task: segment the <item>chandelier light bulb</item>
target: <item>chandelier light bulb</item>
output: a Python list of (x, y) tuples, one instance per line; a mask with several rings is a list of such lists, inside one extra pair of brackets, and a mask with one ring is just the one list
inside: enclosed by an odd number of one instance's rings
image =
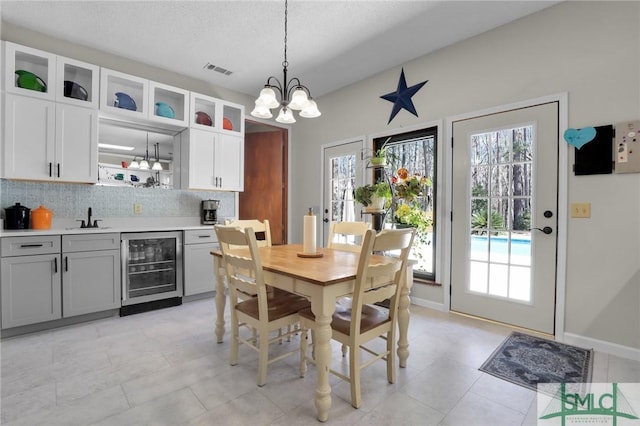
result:
[(296, 122), (295, 118), (294, 118), (292, 110), (286, 107), (282, 107), (284, 108), (281, 108), (280, 112), (276, 120), (278, 122), (286, 124), (291, 124)]
[(291, 100), (287, 107), (293, 110), (301, 110), (307, 105), (308, 101), (307, 93), (301, 88), (298, 88), (293, 92)]
[(304, 108), (300, 113), (300, 116), (304, 118), (315, 118), (320, 117), (321, 113), (318, 108), (316, 102), (311, 98), (310, 97), (307, 104)]
[(258, 118), (269, 119), (273, 117), (273, 116), (269, 108), (265, 107), (267, 106), (258, 105), (258, 101), (256, 101), (256, 105), (253, 111), (251, 111), (251, 115)]
[(278, 107), (280, 105), (276, 97), (275, 91), (270, 87), (266, 87), (261, 90), (259, 98), (255, 101), (256, 105), (263, 106), (270, 109)]
[(140, 161), (139, 168), (142, 170), (149, 170), (150, 167), (148, 161), (145, 159), (144, 159)]

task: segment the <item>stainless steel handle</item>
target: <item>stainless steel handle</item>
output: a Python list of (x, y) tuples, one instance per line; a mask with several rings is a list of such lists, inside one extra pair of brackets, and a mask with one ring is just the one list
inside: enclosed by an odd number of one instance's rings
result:
[(213, 236), (209, 235), (199, 235), (198, 238), (210, 238)]
[(54, 273), (58, 273), (57, 257), (55, 257), (54, 260)]
[(68, 272), (68, 256), (65, 256), (65, 272)]
[(39, 247), (43, 247), (43, 244), (22, 244), (21, 243), (20, 248), (30, 248)]
[(57, 177), (60, 178), (60, 163), (57, 163)]

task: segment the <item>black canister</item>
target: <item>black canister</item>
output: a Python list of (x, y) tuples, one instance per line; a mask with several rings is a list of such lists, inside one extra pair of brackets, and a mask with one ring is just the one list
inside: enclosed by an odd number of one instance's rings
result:
[(30, 221), (30, 209), (26, 207), (21, 205), (20, 203), (16, 203), (15, 205), (7, 208), (5, 208), (5, 229), (29, 229)]

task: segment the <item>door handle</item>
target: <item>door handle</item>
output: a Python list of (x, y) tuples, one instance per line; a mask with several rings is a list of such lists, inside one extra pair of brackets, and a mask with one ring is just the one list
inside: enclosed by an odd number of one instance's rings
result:
[(323, 221), (324, 223), (328, 223), (329, 221), (329, 219), (328, 218), (324, 218)]
[(552, 227), (546, 226), (543, 228), (533, 228), (529, 230), (538, 230), (548, 235), (552, 233), (553, 231)]

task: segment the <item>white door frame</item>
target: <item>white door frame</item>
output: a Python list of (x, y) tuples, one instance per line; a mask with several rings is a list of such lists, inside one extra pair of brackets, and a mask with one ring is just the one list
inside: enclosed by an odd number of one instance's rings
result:
[[(446, 122), (444, 140), (450, 141), (447, 145), (446, 176), (447, 186), (446, 191), (445, 212), (450, 219), (452, 210), (452, 162), (453, 154), (452, 139), (454, 122), (479, 116), (498, 113), (505, 111), (529, 107), (543, 103), (558, 102), (558, 123), (559, 127), (558, 142), (558, 200), (556, 288), (555, 324), (555, 338), (559, 341), (564, 341), (564, 331), (566, 279), (567, 241), (568, 215), (568, 165), (569, 145), (563, 142), (562, 136), (568, 127), (568, 92), (564, 92), (542, 97), (480, 110), (446, 118)], [(445, 311), (450, 311), (451, 267), (451, 244), (452, 234), (451, 219), (441, 222), (447, 231), (443, 233), (444, 240), (443, 245), (444, 268), (443, 275), (443, 306)]]

